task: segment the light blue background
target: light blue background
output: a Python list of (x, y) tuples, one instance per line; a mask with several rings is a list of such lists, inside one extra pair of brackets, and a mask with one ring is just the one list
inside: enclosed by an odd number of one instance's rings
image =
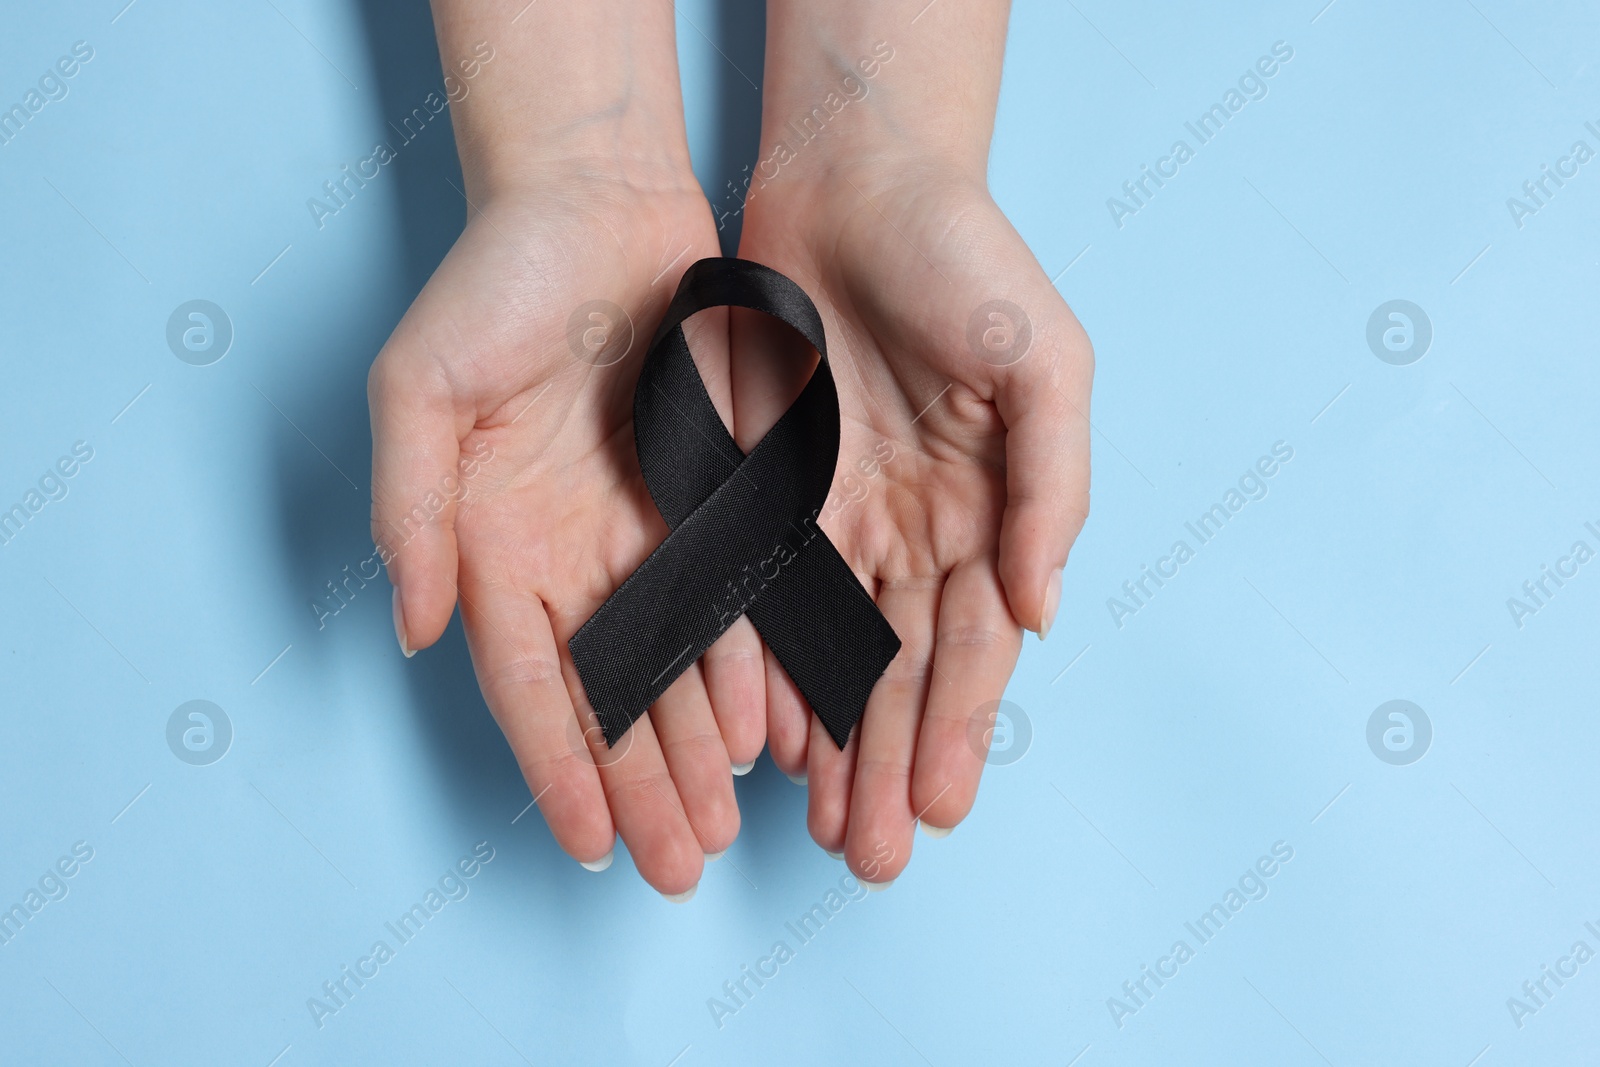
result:
[[(1600, 563), (1591, 562), (1519, 630), (1505, 601), (1598, 525), (1600, 161), (1590, 163), (1519, 229), (1505, 202), (1600, 120), (1594, 5), (1345, 0), (1215, 5), (1022, 0), (1015, 9), (991, 173), (995, 192), (1096, 343), (1094, 513), (1068, 564), (1061, 616), (1045, 645), (1030, 640), (1009, 693), (1033, 726), (1025, 758), (989, 769), (974, 815), (947, 841), (919, 840), (910, 870), (888, 892), (850, 903), (720, 1030), (706, 1006), (844, 874), (805, 834), (804, 796), (765, 760), (738, 786), (745, 831), (686, 908), (665, 903), (620, 861), (596, 877), (557, 850), (526, 789), (478, 694), (459, 629), (409, 663), (396, 650), (381, 579), (319, 630), (308, 602), (369, 554), (365, 368), (465, 217), (449, 127), (439, 120), (319, 232), (305, 202), (441, 81), (427, 14), (416, 2), (78, 0), (6, 6), (0, 17), (0, 103), (10, 105), (78, 39), (96, 56), (0, 155), (1, 506), (10, 507), (79, 439), (95, 456), (1, 553), (0, 907), (16, 902), (78, 840), (95, 856), (0, 952), (0, 1062), (26, 1064), (671, 1063), (1544, 1064), (1600, 1061), (1600, 962), (1591, 962), (1519, 1030), (1505, 1003), (1600, 921), (1595, 711)], [(749, 2), (685, 0), (678, 23), (697, 169), (715, 201), (754, 153), (761, 18)], [(480, 840), (495, 860), (321, 1030), (305, 1004)], [(1120, 229), (1105, 205), (1278, 40), (1295, 54), (1227, 127)], [(1295, 458), (1120, 630), (1105, 604), (1279, 440)], [(1140, 1010), (1116, 1026), (1106, 1002), (1140, 974), (1277, 841), (1295, 858)], [(202, 369), (175, 360), (163, 336), (172, 309), (193, 297), (222, 304), (238, 332), (228, 357)], [(171, 711), (192, 698), (219, 703), (236, 731), (226, 758), (205, 768), (178, 762), (163, 735)], [(1426, 358), (1403, 368), (1378, 361), (1364, 340), (1372, 309), (1395, 297), (1421, 304), (1435, 328)], [(1392, 767), (1367, 747), (1368, 715), (1396, 697), (1425, 708), (1435, 736), (1420, 762)], [(911, 0), (896, 50), (936, 49)]]

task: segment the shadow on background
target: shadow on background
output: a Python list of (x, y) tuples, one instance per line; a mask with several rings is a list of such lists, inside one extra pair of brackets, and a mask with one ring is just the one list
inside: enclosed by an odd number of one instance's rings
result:
[[(398, 282), (389, 288), (396, 301), (381, 333), (363, 355), (370, 360), (464, 229), (468, 210), (448, 107), (434, 117), (425, 103), (430, 93), (447, 100), (443, 70), (428, 0), (359, 0), (383, 126), (375, 134), (396, 148), (396, 160), (383, 169), (394, 190), (401, 261)], [(410, 711), (425, 735), (438, 770), (437, 790), (461, 809), (499, 808), (524, 788), (515, 761), (481, 698), (458, 615), (437, 644), (404, 665), (404, 678), (412, 694)], [(419, 109), (428, 120), (419, 131), (405, 120)], [(369, 363), (361, 363), (360, 406), (365, 411), (364, 379)], [(358, 528), (364, 545), (371, 545), (365, 514)], [(378, 579), (382, 598), (390, 595), (385, 578)]]
[[(735, 256), (741, 231), (747, 184), (758, 156), (762, 102), (760, 87), (764, 82), (765, 4), (748, 0), (716, 0), (716, 25), (704, 28), (722, 55), (714, 55), (716, 100), (714, 105), (715, 127), (708, 132), (708, 166), (700, 170), (703, 185), (718, 222), (723, 255)], [(679, 33), (697, 33), (680, 20)]]
[[(464, 188), (447, 107), (401, 148), (393, 165), (398, 185), (406, 303), (413, 299), (461, 232), (466, 221), (466, 205), (457, 188)], [(429, 92), (445, 98), (444, 75), (427, 0), (360, 0), (381, 109), (393, 145), (408, 138), (402, 122), (417, 108), (423, 108)]]
[[(273, 475), (289, 577), (304, 605), (312, 639), (296, 643), (324, 674), (337, 675), (341, 657), (353, 654), (354, 617), (388, 620), (390, 587), (383, 574), (361, 584), (360, 575), (374, 553), (369, 531), (371, 448), (366, 390), (367, 372), (384, 342), (461, 230), (466, 214), (462, 196), (448, 182), (461, 183), (448, 109), (432, 116), (425, 105), (429, 93), (445, 94), (427, 0), (359, 0), (370, 50), (371, 81), (359, 90), (369, 103), (376, 96), (374, 129), (348, 148), (354, 158), (382, 140), (395, 152), (394, 159), (350, 194), (349, 212), (374, 212), (380, 203), (396, 205), (398, 262), (381, 262), (381, 277), (362, 276), (350, 288), (317, 305), (316, 314), (288, 329), (294, 338), (277, 354), (262, 391), (295, 427), (274, 426)], [(407, 674), (410, 679), (448, 663), (462, 694), (477, 695), (458, 631), (440, 643), (457, 651), (436, 653), (433, 665)], [(408, 134), (403, 121), (419, 107), (427, 119)], [(319, 621), (311, 609), (316, 600), (338, 612)]]
[[(766, 27), (765, 4), (750, 0), (715, 0), (715, 25), (701, 27), (714, 44), (708, 61), (713, 64), (716, 99), (712, 108), (713, 122), (702, 143), (706, 164), (696, 167), (717, 220), (723, 255), (736, 255), (741, 232), (748, 180), (759, 157)], [(740, 853), (768, 871), (803, 869), (804, 862), (794, 852), (795, 841), (805, 839), (805, 789), (798, 789), (772, 767), (763, 767), (738, 781), (737, 792), (742, 822)], [(680, 17), (678, 34), (699, 34)]]

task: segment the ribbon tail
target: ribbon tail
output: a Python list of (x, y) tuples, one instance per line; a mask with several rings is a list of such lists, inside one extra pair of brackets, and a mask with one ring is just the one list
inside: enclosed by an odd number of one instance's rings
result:
[(820, 531), (794, 559), (785, 565), (779, 580), (772, 582), (748, 608), (747, 614), (821, 722), (838, 748), (843, 749), (877, 682), (902, 646), (899, 638), (830, 541)]

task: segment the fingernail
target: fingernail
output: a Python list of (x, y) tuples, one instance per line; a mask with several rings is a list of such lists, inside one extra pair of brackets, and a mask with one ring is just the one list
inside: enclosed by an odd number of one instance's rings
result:
[(879, 883), (867, 882), (863, 881), (862, 883), (866, 888), (870, 892), (876, 893), (885, 890), (893, 884), (895, 880), (891, 880)]
[(725, 855), (727, 850), (726, 849), (713, 853), (709, 853), (705, 854), (705, 860), (709, 862), (713, 862), (721, 859)]
[(753, 769), (755, 761), (753, 760), (745, 763), (733, 765), (732, 770), (733, 775), (738, 776), (742, 776), (748, 774)]
[(828, 851), (830, 850), (824, 850), (828, 856), (835, 860), (842, 861), (844, 858), (844, 854), (842, 851), (838, 852)]
[(612, 864), (614, 857), (614, 845), (603, 857), (595, 861), (580, 861), (580, 865), (589, 871), (596, 872), (604, 871)]
[(792, 783), (801, 786), (806, 785), (808, 780), (808, 774), (802, 774), (800, 775), (786, 775)]
[(405, 657), (410, 659), (416, 653), (408, 647), (401, 597), (400, 589), (396, 586), (393, 591), (393, 615), (395, 630), (398, 642)]
[(698, 883), (682, 893), (674, 894), (662, 894), (665, 899), (670, 902), (679, 904), (686, 903), (694, 897), (698, 887)]
[(1038, 631), (1038, 637), (1042, 641), (1046, 638), (1056, 616), (1059, 605), (1062, 586), (1062, 570), (1057, 570), (1051, 576), (1047, 585), (1040, 627)]
[(940, 827), (934, 826), (923, 820), (918, 820), (924, 834), (930, 838), (939, 839), (948, 837), (953, 831), (955, 827)]

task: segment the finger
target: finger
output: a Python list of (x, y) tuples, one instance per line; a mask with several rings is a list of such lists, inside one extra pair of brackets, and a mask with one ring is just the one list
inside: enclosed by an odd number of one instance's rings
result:
[(708, 308), (693, 315), (682, 324), (685, 338), (700, 378), (719, 416), (732, 434), (734, 426), (734, 394), (729, 357), (729, 308)]
[[(647, 715), (638, 719), (613, 749), (607, 749), (597, 730), (589, 735), (590, 746), (598, 762), (601, 781), (612, 818), (641, 876), (660, 893), (681, 902), (691, 898), (701, 878), (705, 853), (690, 825), (685, 806), (668, 768), (652, 718)], [(570, 682), (582, 692), (574, 667)]]
[(1016, 364), (1002, 371), (995, 396), (999, 412), (1006, 426), (1007, 503), (1002, 522), (999, 568), (1010, 609), (1019, 624), (1045, 637), (1059, 605), (1062, 571), (1071, 545), (1087, 519), (1089, 503), (1089, 388), (1094, 356), (1086, 335), (1060, 298), (1052, 292), (1043, 299), (1054, 304), (1047, 321), (1039, 321), (1032, 349)]
[(806, 765), (811, 710), (796, 686), (769, 647), (765, 652), (768, 748), (774, 762), (782, 772), (797, 784), (806, 784)]
[(413, 327), (402, 321), (369, 372), (368, 392), (373, 441), (371, 535), (385, 553), (389, 577), (395, 588), (394, 611), (397, 638), (407, 656), (436, 642), (448, 624), (456, 600), (457, 550), (454, 523), (457, 503), (463, 490), (460, 467), (465, 466), (449, 387)]
[[(1012, 617), (993, 560), (979, 557), (957, 566), (946, 582), (940, 603), (928, 697), (917, 742), (912, 785), (912, 806), (926, 829), (949, 831), (968, 814), (975, 798), (994, 722), (983, 714), (1002, 695), (1021, 650), (1021, 630)], [(985, 716), (975, 728), (974, 716)]]
[(842, 858), (845, 847), (852, 787), (861, 730), (853, 729), (844, 750), (838, 748), (820, 720), (812, 715), (808, 762), (808, 829), (817, 844), (835, 858)]
[(663, 749), (666, 765), (682, 804), (682, 812), (704, 855), (721, 855), (737, 836), (740, 824), (728, 754), (699, 667), (692, 666), (672, 684), (651, 709), (650, 716)]
[(706, 651), (701, 661), (705, 685), (726, 752), (733, 765), (733, 774), (743, 775), (750, 770), (766, 739), (766, 675), (764, 648), (758, 633), (746, 617), (741, 617)]
[[(729, 316), (731, 390), (734, 410), (733, 433), (738, 447), (747, 452), (754, 448), (793, 402), (814, 371), (819, 357), (801, 335), (775, 318), (752, 310), (734, 307)], [(795, 782), (804, 783), (812, 717), (810, 708), (776, 657), (767, 648), (764, 658), (767, 744), (775, 764)]]
[(469, 582), (462, 593), (463, 621), (478, 681), (490, 709), (510, 745), (533, 796), (562, 849), (585, 865), (608, 862), (616, 835), (595, 765), (584, 747), (545, 607), (536, 595), (504, 586)]
[(911, 777), (919, 724), (928, 693), (935, 623), (941, 592), (942, 579), (926, 578), (883, 582), (877, 605), (902, 641), (902, 647), (870, 695), (859, 729), (861, 735), (851, 798), (845, 853), (851, 871), (868, 883), (886, 884), (898, 876), (910, 857), (915, 816), (911, 795)]

